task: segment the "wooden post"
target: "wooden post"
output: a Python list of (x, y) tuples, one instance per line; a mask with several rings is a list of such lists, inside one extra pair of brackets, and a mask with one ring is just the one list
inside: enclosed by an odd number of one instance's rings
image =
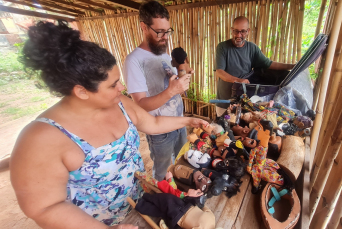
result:
[(320, 169), (316, 180), (312, 188), (310, 195), (310, 205), (311, 213), (310, 217), (312, 222), (314, 213), (315, 213), (318, 203), (322, 194), (328, 178), (328, 176), (330, 172), (335, 159), (340, 149), (342, 141), (342, 112), (340, 112), (337, 123), (333, 132), (332, 131), (331, 139), (331, 143), (330, 143), (326, 153), (322, 161), (323, 166), (325, 167), (320, 167)]
[(328, 0), (322, 0), (320, 9), (319, 16), (317, 22), (316, 30), (315, 32), (315, 37), (314, 35), (315, 39), (320, 32), (322, 24), (324, 13), (327, 1)]
[(338, 37), (339, 31), (341, 27), (342, 15), (342, 0), (339, 0), (334, 17), (333, 27), (330, 38), (324, 68), (322, 75), (322, 86), (320, 92), (318, 104), (316, 112), (316, 116), (312, 133), (311, 138), (311, 157), (313, 158), (315, 156), (316, 146), (317, 148), (318, 135), (321, 127), (322, 121), (323, 112), (324, 104), (326, 96), (330, 73), (335, 50)]
[(341, 191), (342, 185), (342, 179), (341, 175), (342, 171), (342, 146), (339, 151), (338, 155), (334, 161), (327, 181), (324, 186), (324, 190), (320, 199), (317, 207), (316, 212), (313, 217), (311, 223), (312, 226), (309, 228), (326, 228), (328, 221), (334, 210)]
[(303, 25), (304, 19), (304, 18), (305, 0), (299, 0), (299, 16), (297, 24), (298, 24), (298, 32), (297, 49), (297, 61), (299, 61), (301, 57), (302, 38)]
[(328, 127), (328, 123), (333, 110), (337, 107), (335, 103), (336, 103), (336, 99), (339, 92), (340, 93), (341, 88), (342, 70), (342, 59), (340, 56), (340, 54), (342, 46), (342, 30), (340, 30), (339, 40), (336, 48), (334, 61), (335, 63), (335, 60), (339, 60), (339, 61), (334, 69), (332, 73), (332, 77), (331, 83), (329, 83), (330, 86), (328, 98), (327, 102), (325, 104), (325, 115), (324, 113), (325, 118), (323, 120), (318, 141), (317, 150), (317, 152), (321, 152), (321, 150), (324, 145), (324, 141), (326, 133)]
[(335, 207), (335, 209), (327, 226), (327, 229), (336, 229), (339, 225), (341, 228), (342, 216), (342, 192), (339, 197), (338, 201)]
[[(311, 189), (316, 181), (319, 171), (322, 166), (324, 166), (323, 162), (326, 152), (329, 152), (328, 149), (332, 140), (331, 138), (331, 134), (334, 130), (336, 125), (338, 125), (338, 118), (340, 114), (340, 112), (342, 108), (342, 103), (337, 103), (333, 112), (330, 117), (326, 116), (326, 117), (329, 121), (324, 136), (323, 134), (319, 137), (323, 139), (322, 140), (320, 139), (321, 144), (313, 161), (313, 164), (311, 176), (311, 185), (310, 189)], [(334, 99), (338, 101), (342, 99), (342, 94), (340, 90), (339, 96)]]

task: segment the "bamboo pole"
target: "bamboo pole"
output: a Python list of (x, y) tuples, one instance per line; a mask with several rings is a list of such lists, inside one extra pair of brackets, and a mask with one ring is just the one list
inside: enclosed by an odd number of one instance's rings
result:
[(337, 119), (338, 120), (334, 130), (332, 133), (331, 142), (330, 142), (326, 153), (322, 161), (322, 164), (324, 164), (324, 167), (320, 167), (319, 174), (318, 172), (317, 178), (312, 188), (310, 195), (310, 207), (311, 211), (310, 217), (310, 221), (312, 221), (314, 215), (324, 188), (326, 184), (328, 177), (335, 159), (341, 147), (342, 137), (342, 113), (341, 111)]
[[(321, 145), (320, 149), (316, 155), (312, 164), (313, 165), (310, 178), (311, 182), (310, 189), (311, 190), (313, 186), (316, 181), (320, 168), (324, 165), (323, 160), (330, 144), (331, 140), (331, 134), (334, 130), (335, 126), (338, 124), (337, 122), (340, 111), (342, 108), (342, 103), (337, 103), (330, 117), (325, 117), (329, 119), (329, 124), (326, 129), (326, 134), (321, 136), (322, 139), (323, 137), (322, 143), (325, 143)], [(334, 98), (337, 101), (342, 99), (342, 88), (339, 88), (338, 96)]]
[(342, 148), (340, 148), (337, 156), (333, 164), (326, 183), (324, 186), (324, 190), (321, 197), (317, 207), (316, 212), (310, 224), (311, 224), (310, 228), (326, 228), (327, 224), (334, 210), (339, 196), (340, 196), (342, 185), (342, 179), (341, 175), (342, 171)]
[[(336, 97), (341, 88), (340, 86), (342, 77), (342, 58), (340, 54), (341, 54), (342, 44), (342, 30), (340, 30), (340, 32), (339, 39), (337, 43), (337, 47), (335, 53), (334, 63), (336, 59), (340, 61), (337, 63), (337, 67), (333, 69), (333, 71), (331, 79), (332, 79), (330, 83), (331, 87), (329, 90), (330, 93), (329, 93), (327, 101), (324, 108), (325, 112), (325, 118), (323, 119), (322, 126), (321, 128), (317, 146), (317, 152), (321, 152), (321, 148), (323, 147), (324, 139), (325, 139), (326, 131), (330, 117), (331, 114), (333, 110), (336, 106), (333, 105), (335, 105)], [(315, 158), (314, 162), (316, 162), (318, 158)], [(335, 66), (333, 63), (332, 66)]]
[(297, 61), (299, 61), (301, 57), (302, 38), (303, 25), (304, 19), (304, 18), (305, 0), (299, 0), (299, 15), (297, 23), (298, 29), (298, 34), (299, 34), (297, 42)]
[(342, 14), (342, 0), (339, 0), (334, 18), (333, 24), (333, 28), (330, 36), (329, 43), (327, 51), (326, 59), (322, 75), (322, 85), (320, 91), (319, 99), (317, 108), (316, 112), (316, 116), (312, 133), (311, 138), (312, 139), (310, 149), (311, 147), (311, 158), (314, 158), (317, 145), (318, 137), (322, 122), (322, 118), (325, 99), (327, 91), (327, 87), (328, 85), (332, 62), (340, 28), (341, 28)]
[(316, 30), (315, 32), (315, 37), (314, 35), (315, 39), (320, 32), (321, 28), (321, 27), (323, 20), (324, 13), (327, 1), (328, 0), (322, 0), (320, 8), (319, 16), (317, 22)]
[[(298, 33), (298, 22), (297, 24), (299, 16), (298, 13), (295, 13), (294, 16), (294, 24), (293, 28), (294, 30), (293, 43), (292, 58), (292, 64), (294, 64), (296, 60), (297, 47)], [(298, 1), (300, 0), (295, 0), (295, 3), (294, 8), (296, 12), (298, 12), (299, 6)]]
[(327, 229), (334, 229), (338, 228), (338, 226), (342, 227), (342, 192), (339, 197), (338, 201), (336, 205), (333, 213), (329, 222), (327, 226)]
[(262, 19), (258, 20), (257, 32), (256, 39), (256, 44), (259, 45), (260, 40), (261, 30), (262, 24), (263, 26), (263, 31), (265, 27), (264, 26), (265, 22), (264, 24), (265, 19), (266, 15), (265, 17), (266, 5), (266, 0), (262, 0), (261, 7), (261, 18)]

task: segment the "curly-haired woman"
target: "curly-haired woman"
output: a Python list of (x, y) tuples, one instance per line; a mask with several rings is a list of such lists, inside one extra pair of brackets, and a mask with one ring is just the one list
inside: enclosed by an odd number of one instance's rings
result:
[(28, 30), (29, 39), (24, 46), (22, 60), (26, 67), (41, 71), (41, 77), (50, 90), (64, 96), (61, 100), (24, 128), (19, 137), (14, 148), (10, 164), (12, 184), (16, 193), (19, 204), (24, 213), (43, 228), (121, 228), (138, 228), (131, 225), (111, 226), (119, 223), (130, 210), (126, 198), (138, 199), (142, 193), (133, 172), (145, 170), (139, 150), (139, 135), (137, 130), (150, 134), (166, 133), (187, 125), (198, 127), (209, 123), (199, 119), (180, 117), (153, 117), (120, 92), (125, 88), (120, 81), (120, 74), (114, 57), (106, 50), (93, 43), (81, 40), (79, 32), (69, 28), (66, 23), (61, 21), (57, 25), (47, 22), (40, 22)]

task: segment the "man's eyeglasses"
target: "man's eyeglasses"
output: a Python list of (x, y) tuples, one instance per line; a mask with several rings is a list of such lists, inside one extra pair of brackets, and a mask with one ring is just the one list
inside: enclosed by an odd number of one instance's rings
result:
[(240, 30), (233, 29), (234, 36), (235, 35), (239, 35), (237, 34), (241, 33), (241, 35), (246, 35), (248, 31), (249, 30), (244, 30), (238, 31)]
[(149, 25), (145, 23), (147, 26), (155, 32), (158, 38), (161, 38), (165, 36), (166, 34), (167, 36), (168, 37), (172, 35), (174, 31), (173, 28), (171, 28), (165, 32), (158, 32), (156, 31), (151, 27)]

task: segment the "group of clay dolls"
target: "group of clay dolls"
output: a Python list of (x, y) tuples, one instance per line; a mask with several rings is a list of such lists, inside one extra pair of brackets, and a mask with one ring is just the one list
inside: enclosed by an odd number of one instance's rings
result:
[[(187, 138), (189, 142), (185, 152), (179, 154), (176, 164), (170, 166), (164, 180), (158, 181), (144, 172), (136, 172), (135, 176), (144, 181), (142, 185), (145, 190), (150, 190), (151, 185), (163, 193), (150, 194), (145, 193), (136, 206), (136, 210), (142, 214), (163, 218), (168, 228), (182, 228), (215, 229), (215, 216), (204, 204), (207, 198), (220, 195), (223, 191), (230, 198), (237, 193), (242, 182), (241, 178), (246, 172), (250, 174), (253, 180), (252, 193), (257, 193), (261, 187), (261, 180), (287, 187), (289, 189), (294, 188), (291, 180), (276, 162), (281, 150), (283, 135), (295, 135), (304, 137), (313, 125), (311, 118), (304, 116), (297, 116), (290, 110), (278, 104), (271, 102), (260, 104), (253, 104), (247, 96), (243, 95), (240, 100), (230, 106), (225, 114), (215, 121), (217, 122), (201, 128), (195, 128)], [(175, 67), (182, 66), (186, 71), (188, 64), (186, 52)], [(181, 47), (176, 49), (176, 54), (182, 53)], [(173, 58), (173, 63), (177, 63), (177, 59)]]

